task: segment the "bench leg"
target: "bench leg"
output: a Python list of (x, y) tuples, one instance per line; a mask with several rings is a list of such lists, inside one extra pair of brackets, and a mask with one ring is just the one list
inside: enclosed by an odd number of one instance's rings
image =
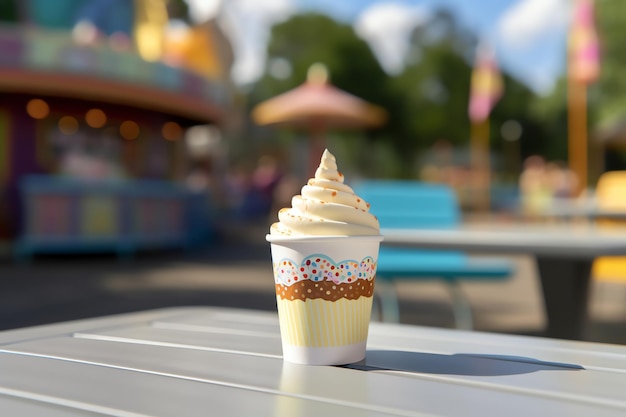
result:
[(471, 307), (467, 299), (463, 293), (459, 282), (455, 280), (446, 281), (446, 286), (451, 297), (452, 301), (452, 305), (456, 328), (466, 330), (473, 330), (473, 315)]
[(375, 291), (380, 302), (380, 311), (381, 321), (388, 322), (399, 323), (399, 304), (397, 295), (393, 281), (390, 281), (382, 279), (377, 279), (375, 285)]

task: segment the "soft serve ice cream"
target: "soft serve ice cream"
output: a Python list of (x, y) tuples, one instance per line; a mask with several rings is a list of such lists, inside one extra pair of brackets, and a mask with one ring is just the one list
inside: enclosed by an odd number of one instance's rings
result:
[(344, 176), (338, 171), (335, 157), (326, 149), (314, 176), (292, 200), (292, 207), (280, 209), (278, 216), (279, 221), (271, 226), (267, 239), (271, 243), (274, 278), (284, 357), (287, 361), (308, 364), (328, 365), (352, 363), (364, 359), (373, 296), (379, 244), (381, 240), (378, 221), (369, 211), (369, 205), (353, 192), (351, 187), (344, 184)]
[(278, 214), (279, 221), (271, 226), (270, 234), (276, 236), (346, 236), (379, 235), (379, 222), (369, 211), (369, 204), (354, 193), (351, 187), (345, 184), (343, 174), (338, 171), (335, 157), (326, 149), (322, 155), (320, 164), (315, 173), (315, 177), (310, 179), (306, 185), (302, 187), (301, 194), (292, 197), (292, 208), (282, 208)]

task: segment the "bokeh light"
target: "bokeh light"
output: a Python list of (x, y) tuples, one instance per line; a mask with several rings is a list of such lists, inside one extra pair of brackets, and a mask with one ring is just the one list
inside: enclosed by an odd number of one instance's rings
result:
[(162, 135), (166, 140), (173, 141), (177, 140), (181, 138), (183, 132), (181, 127), (178, 123), (174, 122), (166, 122), (162, 128)]
[(132, 140), (136, 139), (139, 135), (140, 131), (139, 127), (137, 123), (133, 121), (123, 121), (120, 126), (120, 134), (123, 139), (128, 140)]
[(85, 116), (86, 123), (93, 128), (99, 128), (103, 127), (106, 123), (107, 119), (106, 115), (101, 109), (93, 108), (88, 111)]
[(35, 119), (42, 119), (46, 118), (49, 114), (50, 110), (48, 104), (44, 100), (40, 99), (31, 99), (27, 104), (26, 109), (29, 116)]
[(518, 121), (514, 120), (508, 120), (502, 124), (501, 129), (501, 134), (504, 140), (509, 141), (516, 141), (521, 137), (522, 133), (522, 126)]
[(64, 116), (59, 120), (58, 125), (59, 129), (63, 134), (67, 135), (71, 135), (77, 132), (79, 126), (78, 122), (74, 117), (70, 116)]

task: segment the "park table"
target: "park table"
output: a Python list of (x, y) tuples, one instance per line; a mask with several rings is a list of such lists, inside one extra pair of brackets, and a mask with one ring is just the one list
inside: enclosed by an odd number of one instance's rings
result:
[(366, 359), (358, 363), (340, 366), (310, 366), (287, 363), (282, 360), (278, 318), (275, 312), (203, 307), (186, 307), (154, 310), (0, 332), (0, 415), (66, 417), (107, 415), (120, 416), (290, 416), (525, 416), (622, 416), (626, 414), (626, 346), (374, 322), (370, 326)]
[(380, 232), (384, 235), (383, 244), (394, 246), (433, 249), (445, 249), (494, 254), (525, 254), (534, 257), (540, 280), (547, 318), (546, 336), (567, 339), (584, 339), (585, 329), (587, 323), (591, 268), (595, 259), (602, 256), (613, 256), (626, 255), (626, 230), (602, 230), (592, 225), (562, 224), (558, 225), (534, 224), (493, 224), (449, 229), (384, 229)]
[(579, 200), (564, 199), (555, 201), (542, 212), (540, 216), (549, 219), (562, 220), (585, 219), (589, 221), (600, 220), (609, 220), (622, 221), (626, 220), (626, 210), (622, 209), (601, 207), (595, 199)]

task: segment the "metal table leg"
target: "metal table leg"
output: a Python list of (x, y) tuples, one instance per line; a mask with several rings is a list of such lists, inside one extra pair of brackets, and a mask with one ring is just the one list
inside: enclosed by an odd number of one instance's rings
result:
[(547, 332), (548, 337), (579, 340), (583, 339), (588, 317), (588, 304), (591, 268), (594, 260), (578, 259), (566, 259), (538, 256), (537, 264), (541, 282), (548, 323)]

